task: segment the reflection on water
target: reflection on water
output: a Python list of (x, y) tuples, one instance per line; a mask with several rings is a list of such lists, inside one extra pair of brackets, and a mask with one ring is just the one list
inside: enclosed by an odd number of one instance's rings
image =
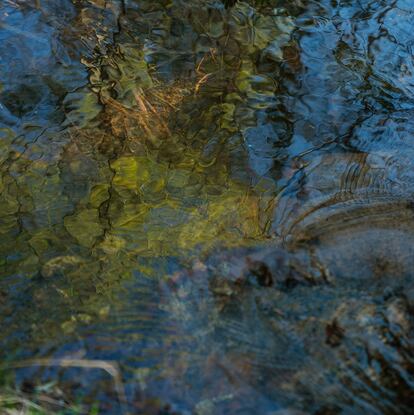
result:
[[(91, 359), (119, 362), (131, 413), (350, 414), (408, 414), (414, 404), (413, 308), (414, 184), (413, 166), (414, 8), (409, 1), (307, 1), (129, 0), (6, 0), (0, 4), (0, 354), (4, 363), (44, 357)], [(99, 402), (102, 414), (121, 411), (110, 380), (98, 370), (42, 368), (16, 370), (18, 386), (55, 380), (72, 401)]]

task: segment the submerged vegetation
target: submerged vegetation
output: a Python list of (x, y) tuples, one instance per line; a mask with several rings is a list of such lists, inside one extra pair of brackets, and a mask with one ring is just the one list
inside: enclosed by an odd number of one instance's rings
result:
[[(244, 136), (255, 129), (256, 118), (275, 100), (276, 78), (270, 74), (261, 74), (254, 62), (257, 58), (281, 61), (281, 47), (287, 43), (293, 24), (276, 9), (268, 15), (263, 15), (251, 5), (241, 2), (229, 10), (211, 1), (186, 2), (176, 1), (162, 3), (143, 2), (132, 4), (127, 14), (113, 16), (125, 30), (115, 34), (116, 44), (99, 34), (86, 30), (92, 15), (101, 12), (100, 3), (82, 10), (79, 31), (90, 42), (95, 42), (93, 51), (81, 60), (88, 72), (89, 85), (65, 95), (63, 103), (65, 130), (57, 131), (50, 126), (26, 143), (18, 144), (25, 136), (18, 137), (11, 127), (4, 127), (2, 141), (1, 218), (3, 273), (34, 276), (39, 275), (49, 280), (62, 272), (70, 282), (67, 289), (58, 288), (59, 295), (66, 299), (90, 294), (85, 285), (96, 291), (97, 280), (90, 277), (100, 269), (100, 284), (111, 290), (111, 281), (120, 281), (129, 272), (126, 263), (135, 264), (136, 255), (145, 256), (188, 255), (196, 248), (209, 249), (219, 246), (239, 246), (269, 237), (269, 224), (276, 187), (271, 180), (234, 168), (246, 163), (246, 155), (241, 145)], [(15, 13), (35, 13), (17, 4), (11, 6)], [(122, 264), (122, 273), (113, 274), (117, 264)], [(19, 252), (18, 258), (13, 259), (11, 253)], [(131, 24), (139, 17), (139, 25)]]

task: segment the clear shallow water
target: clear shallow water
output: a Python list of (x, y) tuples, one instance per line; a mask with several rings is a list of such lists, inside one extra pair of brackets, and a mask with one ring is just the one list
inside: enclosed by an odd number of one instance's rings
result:
[[(119, 364), (128, 401), (126, 410), (132, 413), (168, 412), (207, 414), (295, 413), (316, 414), (409, 414), (413, 405), (413, 175), (412, 171), (413, 7), (409, 1), (359, 2), (261, 1), (225, 6), (219, 1), (38, 1), (3, 1), (0, 7), (0, 199), (0, 354), (5, 364), (38, 358), (70, 358), (115, 361)], [(15, 369), (18, 385), (56, 380), (72, 401), (100, 402), (100, 413), (121, 412), (111, 377), (99, 370), (42, 368)]]

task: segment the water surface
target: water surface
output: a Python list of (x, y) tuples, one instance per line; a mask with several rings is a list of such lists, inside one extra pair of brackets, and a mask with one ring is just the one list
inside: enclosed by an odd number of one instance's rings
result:
[[(414, 71), (414, 5), (409, 1), (298, 1), (130, 0), (4, 0), (0, 7), (0, 355), (5, 368), (3, 376), (28, 395), (53, 380), (52, 397), (58, 385), (68, 403), (81, 403), (86, 414), (95, 403), (98, 413), (189, 414), (409, 414), (414, 404), (413, 310), (414, 228)], [(41, 359), (117, 362), (127, 402), (114, 387), (113, 379), (101, 369), (28, 365)]]

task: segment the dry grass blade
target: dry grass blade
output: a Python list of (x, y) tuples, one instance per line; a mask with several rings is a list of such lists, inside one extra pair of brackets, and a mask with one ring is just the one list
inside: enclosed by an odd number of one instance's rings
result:
[(19, 368), (23, 368), (39, 366), (49, 367), (54, 366), (68, 368), (75, 368), (98, 369), (105, 371), (112, 377), (119, 402), (120, 402), (122, 409), (122, 413), (128, 414), (127, 407), (127, 399), (123, 383), (120, 369), (117, 363), (100, 360), (76, 359), (54, 359), (45, 358), (41, 359), (31, 359), (13, 363), (7, 366), (6, 369)]
[(31, 401), (25, 398), (18, 396), (6, 396), (0, 395), (0, 405), (3, 404), (10, 405), (14, 405), (18, 404), (23, 406), (23, 408), (36, 409), (34, 410), (40, 411), (44, 408)]
[(199, 91), (200, 87), (206, 82), (207, 82), (208, 78), (214, 74), (205, 74), (197, 83), (195, 86), (194, 91), (195, 96)]

